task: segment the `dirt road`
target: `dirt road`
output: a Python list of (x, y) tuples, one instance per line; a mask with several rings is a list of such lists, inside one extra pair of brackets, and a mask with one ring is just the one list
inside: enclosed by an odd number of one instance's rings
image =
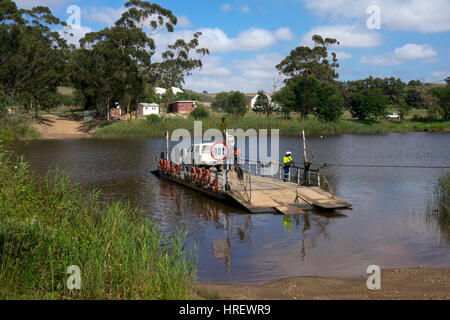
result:
[(258, 300), (330, 300), (353, 299), (359, 300), (382, 299), (423, 300), (439, 299), (450, 300), (450, 269), (420, 268), (396, 269), (381, 270), (381, 289), (376, 291), (368, 290), (366, 284), (367, 278), (356, 279), (316, 277), (305, 277), (282, 279), (259, 285), (222, 285), (210, 284), (197, 286), (200, 297), (205, 299)]
[(41, 138), (46, 139), (54, 139), (77, 138), (87, 138), (91, 137), (95, 130), (94, 130), (87, 125), (80, 116), (65, 116), (52, 114), (48, 114), (40, 117), (37, 123), (32, 126), (41, 134)]

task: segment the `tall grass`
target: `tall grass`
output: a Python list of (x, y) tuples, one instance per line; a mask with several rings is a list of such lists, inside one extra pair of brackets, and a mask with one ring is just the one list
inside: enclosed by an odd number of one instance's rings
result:
[(450, 239), (450, 172), (448, 172), (440, 178), (437, 183), (434, 189), (433, 196), (431, 202), (428, 207), (428, 217), (432, 217), (436, 219), (439, 227), (443, 233), (445, 233)]
[[(42, 178), (33, 177), (27, 163), (16, 159), (0, 145), (0, 299), (182, 299), (187, 298), (194, 284), (196, 263), (194, 255), (186, 253), (184, 246), (186, 233), (179, 231), (170, 236), (163, 234), (153, 222), (142, 216), (140, 211), (132, 206), (118, 202), (105, 204), (99, 200), (99, 192), (94, 191), (87, 194), (80, 186), (71, 184), (67, 176), (60, 172), (53, 172)], [(66, 284), (69, 275), (65, 272), (70, 265), (78, 265), (81, 269), (81, 290), (69, 290)]]
[[(383, 120), (379, 122), (363, 121), (348, 119), (342, 119), (336, 122), (331, 122), (327, 123), (313, 118), (301, 120), (296, 118), (288, 119), (276, 115), (269, 117), (253, 114), (242, 117), (227, 117), (227, 127), (237, 129), (239, 128), (244, 130), (253, 129), (257, 130), (262, 129), (279, 129), (281, 135), (288, 136), (298, 135), (300, 130), (304, 129), (308, 135), (328, 135), (351, 134), (381, 134), (394, 132), (401, 133), (415, 131), (450, 131), (450, 122), (437, 121), (425, 123), (408, 120), (401, 121), (403, 122)], [(162, 121), (150, 121), (145, 120), (119, 122), (103, 127), (97, 131), (96, 137), (101, 138), (162, 138), (164, 135), (164, 125)], [(182, 117), (168, 118), (168, 127), (169, 131), (181, 128), (187, 129), (193, 134), (194, 123), (194, 119), (186, 119)], [(203, 130), (221, 127), (221, 115), (214, 115), (202, 120)]]
[(38, 138), (39, 134), (36, 130), (31, 127), (31, 120), (23, 115), (0, 115), (0, 140), (9, 141), (18, 139), (23, 138)]

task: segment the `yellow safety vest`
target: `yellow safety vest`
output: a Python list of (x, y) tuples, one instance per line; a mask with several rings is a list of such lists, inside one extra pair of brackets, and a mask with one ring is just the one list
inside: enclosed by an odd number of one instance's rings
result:
[(292, 162), (293, 162), (293, 161), (292, 157), (288, 156), (285, 156), (283, 160), (283, 166), (286, 166), (287, 163)]

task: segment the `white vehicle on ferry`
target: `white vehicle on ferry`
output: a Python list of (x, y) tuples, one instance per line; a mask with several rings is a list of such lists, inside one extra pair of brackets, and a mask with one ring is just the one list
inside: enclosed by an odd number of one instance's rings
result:
[(228, 152), (226, 146), (222, 143), (209, 143), (195, 144), (186, 149), (187, 148), (180, 149), (180, 155), (183, 164), (188, 165), (193, 165), (193, 166), (209, 168), (214, 166), (218, 166), (222, 165), (226, 157)]

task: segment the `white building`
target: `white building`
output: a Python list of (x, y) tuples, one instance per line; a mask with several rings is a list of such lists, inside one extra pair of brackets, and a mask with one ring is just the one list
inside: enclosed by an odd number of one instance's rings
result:
[(138, 114), (141, 115), (145, 116), (154, 114), (158, 115), (160, 111), (160, 108), (158, 104), (152, 103), (140, 103), (138, 107)]
[[(159, 87), (158, 87), (156, 88), (155, 89), (155, 93), (159, 95), (162, 95), (166, 93), (167, 91), (167, 89)], [(172, 92), (175, 96), (178, 93), (183, 93), (183, 92), (180, 88), (174, 87), (172, 87)]]
[[(272, 98), (268, 95), (266, 94), (267, 97), (269, 102), (274, 110), (281, 110), (281, 106), (279, 104), (272, 102)], [(250, 105), (252, 110), (256, 109), (255, 108), (255, 104), (259, 95), (257, 95), (251, 99), (251, 105)]]

